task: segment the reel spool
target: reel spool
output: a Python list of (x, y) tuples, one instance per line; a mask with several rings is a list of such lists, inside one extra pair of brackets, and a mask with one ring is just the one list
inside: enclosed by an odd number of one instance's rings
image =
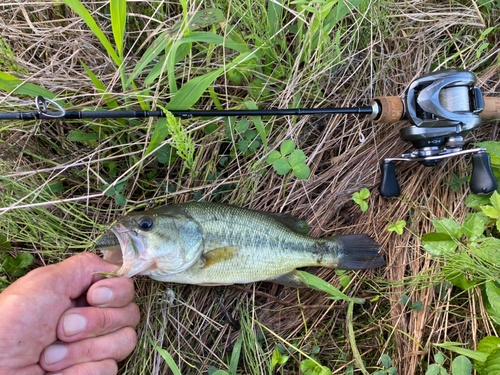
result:
[[(473, 169), (470, 182), (471, 192), (478, 194), (484, 194), (492, 192), (497, 189), (497, 182), (491, 170), (490, 157), (484, 148), (461, 150), (464, 143), (464, 136), (473, 129), (481, 125), (483, 119), (489, 119), (490, 110), (486, 111), (486, 118), (479, 115), (485, 108), (485, 101), (479, 88), (474, 86), (477, 80), (473, 73), (460, 69), (445, 69), (422, 76), (411, 83), (404, 102), (393, 97), (376, 98), (381, 109), (399, 107), (393, 111), (382, 111), (375, 122), (394, 122), (394, 118), (399, 115), (399, 119), (407, 119), (412, 125), (399, 130), (402, 139), (412, 143), (416, 150), (400, 157), (386, 158), (381, 165), (381, 175), (380, 194), (386, 198), (399, 196), (400, 191), (395, 172), (395, 161), (403, 161), (418, 162), (425, 166), (431, 167), (437, 165), (442, 159), (465, 154), (472, 154)], [(493, 98), (487, 98), (488, 108), (493, 105), (493, 115), (495, 115), (497, 100)], [(398, 106), (394, 103), (398, 101), (402, 104)]]

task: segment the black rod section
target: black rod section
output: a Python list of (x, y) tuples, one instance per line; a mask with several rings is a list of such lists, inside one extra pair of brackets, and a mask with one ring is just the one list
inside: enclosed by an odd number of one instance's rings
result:
[[(361, 114), (368, 115), (372, 114), (373, 109), (370, 105), (364, 107), (342, 108), (321, 108), (305, 109), (301, 108), (291, 109), (243, 110), (190, 110), (170, 111), (174, 116), (183, 118), (202, 117), (239, 116), (249, 116), (298, 115), (329, 114), (333, 115), (342, 114)], [(83, 111), (77, 112), (67, 111), (63, 117), (57, 112), (44, 113), (32, 112), (0, 113), (0, 120), (23, 120), (46, 119), (87, 119), (110, 118), (137, 118), (160, 117), (165, 117), (164, 111)]]

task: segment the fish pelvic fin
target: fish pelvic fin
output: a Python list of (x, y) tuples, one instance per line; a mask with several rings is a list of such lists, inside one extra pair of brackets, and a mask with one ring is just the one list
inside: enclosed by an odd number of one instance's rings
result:
[(237, 256), (240, 250), (236, 247), (227, 246), (229, 247), (224, 247), (215, 249), (208, 252), (202, 255), (201, 259), (203, 263), (202, 269), (205, 269), (219, 263), (227, 261)]
[(355, 270), (377, 268), (385, 265), (385, 260), (379, 252), (381, 247), (379, 243), (375, 242), (371, 237), (365, 234), (350, 234), (348, 235), (340, 235), (327, 238), (329, 240), (337, 243), (338, 253), (338, 262), (333, 268), (347, 270)]

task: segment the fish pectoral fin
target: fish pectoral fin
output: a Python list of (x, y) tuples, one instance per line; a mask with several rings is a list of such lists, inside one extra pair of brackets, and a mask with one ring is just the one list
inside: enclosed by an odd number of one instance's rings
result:
[(309, 231), (309, 226), (307, 221), (298, 218), (288, 214), (280, 213), (263, 212), (290, 229), (295, 232), (304, 235), (308, 235)]
[(309, 286), (306, 281), (301, 274), (296, 270), (294, 270), (290, 272), (272, 279), (268, 279), (265, 281), (268, 281), (280, 284), (286, 286), (296, 288), (304, 288), (309, 287)]
[(201, 256), (201, 260), (204, 262), (202, 268), (205, 269), (218, 263), (226, 261), (233, 258), (238, 255), (239, 251), (237, 247), (228, 246), (212, 250), (206, 253)]

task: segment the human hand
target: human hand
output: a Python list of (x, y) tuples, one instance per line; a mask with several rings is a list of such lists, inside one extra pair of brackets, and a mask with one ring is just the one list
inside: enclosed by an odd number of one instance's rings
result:
[(16, 281), (0, 294), (0, 375), (42, 375), (48, 373), (66, 375), (111, 375), (117, 373), (117, 362), (122, 360), (131, 353), (136, 343), (136, 334), (134, 330), (140, 319), (139, 310), (136, 304), (132, 303), (134, 292), (133, 281), (122, 277), (102, 279), (94, 272), (116, 272), (119, 268), (90, 253), (82, 253), (67, 259), (60, 263), (36, 269)]

